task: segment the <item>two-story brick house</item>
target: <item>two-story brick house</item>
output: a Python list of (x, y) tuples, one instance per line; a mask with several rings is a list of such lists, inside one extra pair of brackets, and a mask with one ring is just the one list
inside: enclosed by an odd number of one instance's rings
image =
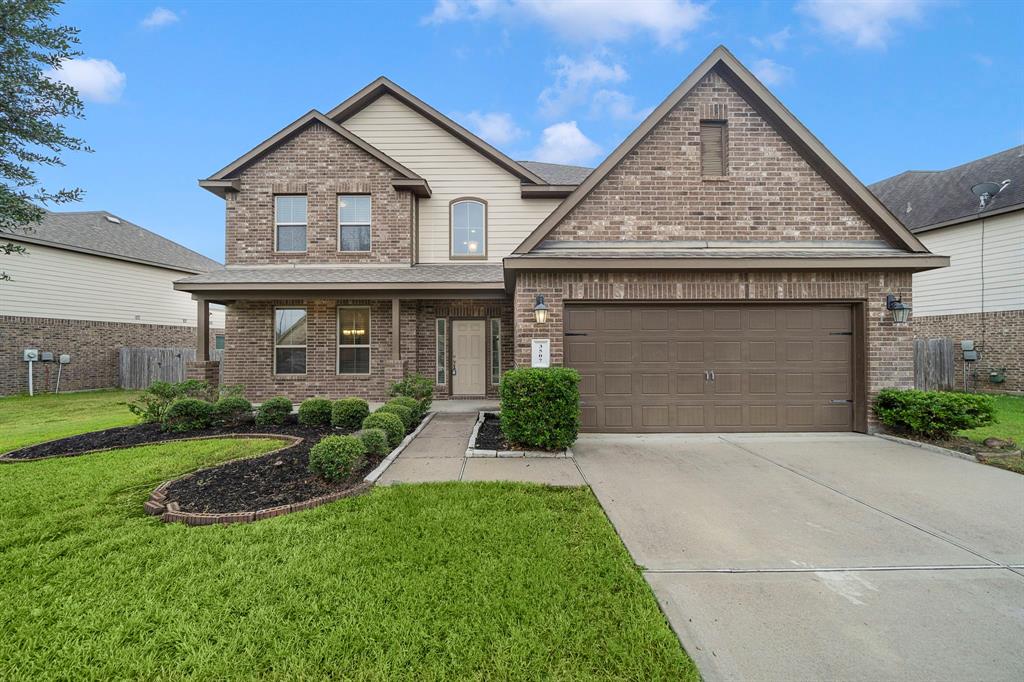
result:
[(312, 111), (200, 184), (226, 202), (227, 268), (176, 282), (200, 302), (227, 304), (226, 384), (242, 384), (255, 401), (275, 395), (382, 398), (390, 382), (414, 370), (436, 379), (438, 397), (495, 396), (504, 369), (546, 362), (580, 369), (584, 430), (618, 431), (866, 430), (869, 397), (880, 388), (912, 384), (912, 333), (887, 310), (888, 293), (911, 304), (911, 273), (944, 266), (949, 259), (931, 254), (727, 50), (718, 47), (600, 166), (590, 170), (514, 161), (386, 78), (376, 80), (326, 114)]

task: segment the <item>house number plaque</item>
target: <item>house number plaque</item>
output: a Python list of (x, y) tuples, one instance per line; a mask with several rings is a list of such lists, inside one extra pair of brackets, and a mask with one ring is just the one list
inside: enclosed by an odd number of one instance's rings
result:
[(532, 367), (537, 367), (546, 368), (550, 366), (550, 339), (532, 339)]

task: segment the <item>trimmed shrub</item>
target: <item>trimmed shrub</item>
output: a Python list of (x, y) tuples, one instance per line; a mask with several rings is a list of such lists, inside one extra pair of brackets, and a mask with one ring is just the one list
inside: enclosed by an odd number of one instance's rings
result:
[(252, 406), (250, 402), (244, 398), (240, 397), (223, 397), (213, 404), (213, 419), (215, 423), (227, 425), (236, 425), (241, 423), (252, 414)]
[(301, 425), (310, 427), (325, 426), (331, 425), (333, 404), (330, 400), (322, 398), (311, 398), (302, 402), (298, 410), (298, 421)]
[(413, 425), (418, 424), (422, 419), (424, 415), (423, 406), (419, 400), (408, 396), (397, 396), (388, 401), (388, 404), (400, 405), (409, 408), (412, 413), (412, 417)]
[(414, 373), (405, 377), (400, 381), (394, 383), (390, 386), (389, 393), (390, 396), (404, 396), (413, 398), (417, 400), (421, 403), (421, 409), (424, 414), (428, 411), (431, 405), (434, 386), (433, 380), (419, 373)]
[(362, 423), (363, 430), (377, 428), (382, 429), (387, 435), (388, 443), (391, 448), (397, 447), (401, 442), (405, 435), (406, 430), (400, 417), (396, 414), (392, 412), (378, 410), (365, 418)]
[(404, 431), (402, 432), (407, 433), (411, 430), (413, 423), (412, 410), (402, 405), (392, 403), (388, 403), (380, 407), (376, 412), (389, 412), (395, 414), (401, 419)]
[(580, 376), (576, 370), (559, 367), (545, 368), (526, 368), (509, 370), (502, 377), (500, 388), (501, 405), (500, 410), (501, 429), (508, 441), (519, 446), (552, 450), (560, 450), (571, 446), (577, 438), (580, 422), (579, 391)]
[(210, 426), (213, 420), (213, 405), (209, 402), (194, 398), (180, 398), (171, 404), (164, 416), (162, 424), (164, 430), (177, 432), (197, 430)]
[(993, 398), (987, 395), (936, 391), (922, 391), (910, 389), (883, 389), (877, 396), (874, 403), (875, 414), (884, 425), (896, 430), (908, 432), (932, 439), (946, 439), (959, 430), (975, 428), (991, 424), (995, 418), (995, 404)]
[(260, 405), (257, 411), (255, 421), (257, 425), (264, 426), (279, 426), (284, 424), (291, 413), (293, 409), (293, 404), (287, 397), (275, 397), (267, 400)]
[(331, 422), (334, 426), (351, 430), (358, 429), (370, 412), (367, 401), (359, 398), (346, 398), (337, 401), (333, 404)]
[(361, 465), (365, 454), (365, 447), (361, 439), (350, 435), (331, 435), (323, 438), (311, 448), (309, 455), (309, 470), (328, 481), (338, 481), (346, 478)]
[(387, 435), (385, 431), (379, 428), (371, 428), (360, 431), (359, 436), (363, 442), (367, 453), (373, 455), (382, 456), (388, 454), (391, 449), (389, 446)]
[(186, 397), (200, 399), (207, 399), (210, 394), (210, 387), (206, 382), (195, 380), (188, 380), (178, 383), (173, 383), (162, 381), (155, 381), (135, 400), (127, 404), (128, 410), (143, 421), (149, 423), (161, 423), (171, 404), (177, 399)]

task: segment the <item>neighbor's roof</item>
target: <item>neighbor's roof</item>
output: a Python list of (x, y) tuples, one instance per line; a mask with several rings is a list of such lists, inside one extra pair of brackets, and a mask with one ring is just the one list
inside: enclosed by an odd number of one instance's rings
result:
[[(921, 232), (1009, 211), (1024, 208), (1024, 146), (1017, 146), (1010, 149), (945, 170), (935, 171), (907, 171), (869, 186), (870, 190), (913, 232)], [(975, 185), (985, 182), (1001, 183), (1008, 178), (1011, 182), (982, 209), (979, 198), (970, 190)]]
[(490, 287), (499, 289), (503, 281), (502, 263), (460, 263), (456, 264), (421, 264), (410, 266), (392, 266), (370, 267), (359, 266), (291, 267), (231, 267), (181, 279), (175, 282), (175, 288), (186, 291), (246, 289), (336, 289), (383, 288), (408, 289), (411, 285), (419, 289), (449, 289)]
[(46, 211), (43, 221), (33, 226), (26, 235), (20, 232), (6, 236), (10, 240), (37, 244), (192, 273), (202, 273), (222, 268), (221, 264), (179, 244), (106, 211), (70, 212), (58, 212)]
[(578, 185), (592, 172), (593, 168), (569, 165), (530, 161), (520, 161), (519, 163), (535, 173), (549, 183), (557, 185)]

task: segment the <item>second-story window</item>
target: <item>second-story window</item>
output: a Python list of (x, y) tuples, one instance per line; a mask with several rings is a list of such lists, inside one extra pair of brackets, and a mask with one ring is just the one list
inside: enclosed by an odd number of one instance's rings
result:
[(483, 201), (474, 199), (459, 199), (452, 202), (450, 208), (451, 234), (451, 258), (486, 258), (486, 236), (487, 206)]
[(275, 250), (279, 252), (306, 252), (307, 215), (307, 197), (302, 195), (283, 195), (275, 197)]
[(366, 195), (341, 195), (338, 200), (339, 212), (339, 250), (343, 252), (369, 252), (371, 248), (371, 197)]

